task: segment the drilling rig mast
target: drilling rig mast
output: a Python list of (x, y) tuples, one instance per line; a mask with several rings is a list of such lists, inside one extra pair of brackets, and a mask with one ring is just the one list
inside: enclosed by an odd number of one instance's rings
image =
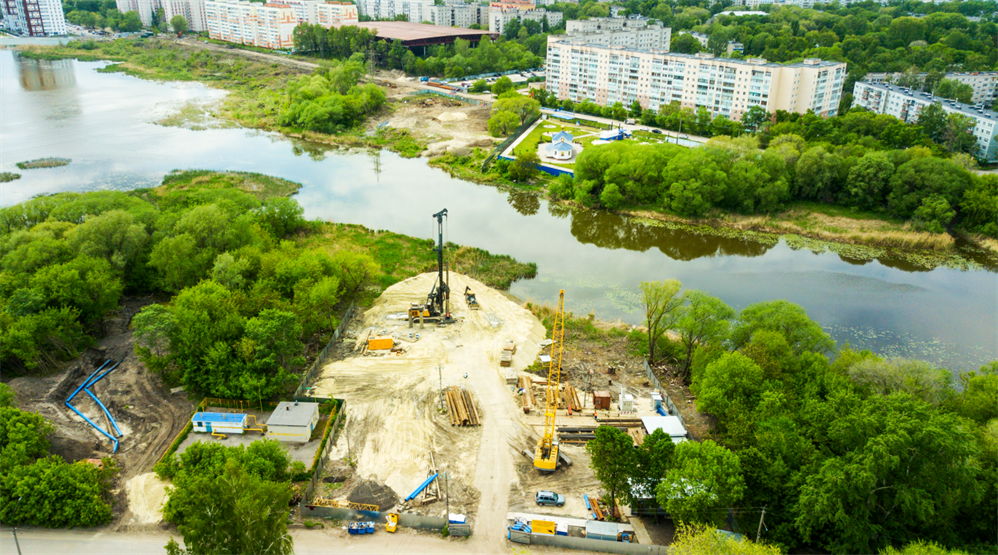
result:
[(555, 439), (555, 421), (558, 399), (564, 335), (564, 290), (560, 290), (558, 306), (554, 318), (546, 394), (544, 434), (539, 441), (535, 450), (534, 465), (538, 470), (545, 472), (552, 472), (556, 470), (559, 456), (559, 448), (558, 443)]

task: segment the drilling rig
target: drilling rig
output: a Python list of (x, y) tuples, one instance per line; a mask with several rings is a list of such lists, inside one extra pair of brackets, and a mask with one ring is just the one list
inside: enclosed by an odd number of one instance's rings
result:
[(558, 306), (555, 314), (551, 337), (552, 339), (546, 391), (545, 418), (544, 434), (539, 441), (535, 450), (534, 467), (543, 472), (554, 472), (557, 468), (559, 457), (559, 448), (558, 443), (555, 439), (555, 421), (558, 399), (564, 335), (564, 290), (560, 290)]
[(449, 214), (446, 208), (432, 216), (438, 221), (438, 244), (436, 248), (438, 263), (438, 275), (424, 305), (413, 304), (410, 308), (409, 313), (410, 319), (417, 319), (421, 316), (425, 319), (434, 320), (440, 323), (448, 323), (453, 322), (449, 308), (449, 299), (450, 291), (447, 278), (445, 280), (443, 257), (443, 218)]

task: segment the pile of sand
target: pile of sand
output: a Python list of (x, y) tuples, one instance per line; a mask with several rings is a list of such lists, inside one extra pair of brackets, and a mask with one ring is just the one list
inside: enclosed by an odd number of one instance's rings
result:
[(151, 472), (134, 477), (126, 483), (125, 487), (129, 508), (139, 524), (152, 524), (162, 521), (161, 510), (168, 498), (165, 488), (167, 483), (159, 479), (156, 474)]
[(468, 115), (463, 112), (444, 112), (435, 117), (437, 119), (443, 122), (462, 121), (468, 119)]

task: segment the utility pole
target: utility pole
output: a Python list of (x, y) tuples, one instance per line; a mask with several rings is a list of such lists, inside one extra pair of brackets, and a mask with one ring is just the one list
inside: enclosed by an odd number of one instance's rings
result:
[(18, 555), (21, 555), (21, 552), (16, 534), (16, 517), (19, 505), (21, 501), (22, 497), (19, 497), (14, 509), (12, 519), (13, 524), (12, 534), (14, 538), (16, 547), (17, 549)]
[(443, 411), (443, 400), (444, 394), (442, 386), (442, 366), (438, 365), (439, 392), (439, 398), (440, 410)]
[(765, 507), (763, 507), (760, 518), (760, 521), (757, 533), (756, 542), (758, 543), (760, 539), (761, 535), (762, 525), (763, 527), (763, 521), (765, 513)]
[(447, 517), (448, 523), (450, 519), (449, 502), (449, 472), (445, 472), (445, 489), (446, 503)]

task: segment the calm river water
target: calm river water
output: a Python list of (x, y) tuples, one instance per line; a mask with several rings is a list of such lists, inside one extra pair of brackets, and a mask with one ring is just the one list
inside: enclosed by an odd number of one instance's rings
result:
[(782, 298), (800, 304), (839, 341), (889, 354), (922, 358), (961, 370), (998, 358), (998, 285), (995, 272), (942, 269), (920, 272), (892, 260), (857, 263), (832, 254), (790, 249), (784, 242), (770, 248), (748, 240), (715, 238), (643, 225), (615, 215), (563, 209), (529, 195), (513, 194), (451, 178), (420, 159), (406, 160), (388, 152), (330, 151), (301, 146), (274, 134), (236, 129), (194, 131), (153, 124), (189, 100), (218, 98), (222, 94), (197, 84), (149, 82), (118, 74), (96, 73), (103, 64), (71, 61), (38, 62), (16, 58), (12, 51), (0, 51), (0, 171), (16, 171), (15, 162), (50, 156), (72, 158), (70, 166), (23, 171), (21, 180), (0, 185), (0, 205), (10, 205), (44, 193), (155, 186), (169, 170), (194, 168), (255, 171), (304, 183), (298, 197), (307, 217), (354, 223), (429, 238), (436, 226), (430, 215), (445, 207), (450, 211), (446, 239), (538, 263), (538, 278), (513, 284), (512, 293), (523, 299), (553, 302), (564, 287), (568, 307), (577, 314), (595, 311), (599, 318), (641, 323), (639, 281), (674, 278), (719, 297), (737, 309), (762, 300)]

